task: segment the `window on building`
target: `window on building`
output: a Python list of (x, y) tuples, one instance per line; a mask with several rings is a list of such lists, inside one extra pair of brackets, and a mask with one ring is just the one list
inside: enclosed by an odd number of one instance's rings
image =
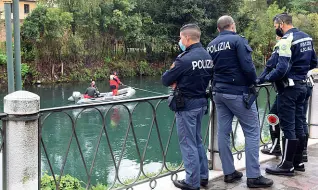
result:
[(24, 4), (24, 13), (27, 14), (31, 11), (30, 10), (29, 4)]

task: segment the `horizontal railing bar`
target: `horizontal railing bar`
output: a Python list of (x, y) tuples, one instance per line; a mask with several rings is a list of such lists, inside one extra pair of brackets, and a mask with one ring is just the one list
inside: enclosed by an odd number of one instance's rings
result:
[(183, 168), (180, 169), (174, 172), (170, 172), (164, 173), (160, 175), (155, 178), (145, 179), (141, 180), (129, 185), (123, 186), (121, 186), (113, 190), (119, 190), (128, 189), (135, 186), (146, 183), (147, 182), (151, 182), (149, 181), (160, 179), (164, 177), (166, 177), (173, 174), (178, 174), (178, 173), (186, 170)]
[(7, 117), (7, 114), (5, 113), (0, 113), (0, 119)]
[[(50, 108), (40, 109), (40, 113), (49, 112), (55, 112), (73, 109), (88, 108), (92, 108), (98, 106), (104, 106), (118, 104), (133, 103), (149, 101), (154, 100), (165, 99), (169, 97), (169, 95), (164, 95), (160, 96), (157, 96), (142, 98), (131, 99), (125, 100), (112, 101), (110, 102), (96, 103), (81, 105), (61, 106), (61, 107)], [(264, 84), (258, 85), (255, 87), (262, 87), (271, 86), (271, 83), (266, 83)]]
[(99, 103), (88, 104), (82, 105), (75, 105), (58, 107), (52, 108), (40, 109), (40, 113), (49, 112), (55, 112), (68, 110), (84, 108), (93, 108), (99, 106), (115, 105), (118, 104), (133, 103), (144, 102), (154, 100), (166, 99), (170, 96), (168, 95), (164, 95), (162, 96), (158, 96), (143, 98), (132, 99), (115, 101)]
[[(40, 109), (40, 113), (63, 112), (67, 110), (82, 109), (96, 108), (100, 106), (108, 106), (121, 105), (131, 103), (137, 103), (135, 104), (146, 102), (150, 103), (152, 105), (151, 101), (159, 100), (157, 106), (162, 102), (160, 101), (167, 99), (170, 95), (160, 95), (151, 97), (130, 99), (113, 101), (109, 102), (104, 102), (88, 104), (73, 105), (50, 108)], [(144, 172), (143, 166), (145, 165), (143, 162), (145, 157), (143, 152), (142, 157), (141, 157), (141, 153), (138, 153), (139, 157), (139, 161), (142, 165), (139, 171), (137, 178), (143, 176), (148, 178), (141, 180), (142, 181), (137, 180), (131, 184), (127, 185), (121, 184), (124, 185), (116, 188), (117, 189), (128, 189), (140, 184), (147, 182), (151, 182), (163, 177), (171, 175), (174, 175), (180, 171), (184, 171), (184, 168), (180, 168), (176, 171), (169, 171), (166, 173), (161, 173), (154, 177), (148, 177)], [(76, 129), (76, 119), (70, 117), (72, 123), (72, 131), (71, 138), (77, 138)], [(267, 92), (268, 99), (270, 97), (269, 88), (266, 88), (272, 86), (271, 82), (255, 86), (258, 88), (265, 88)], [(116, 181), (119, 185), (121, 183), (118, 175), (120, 163), (115, 163), (114, 166), (116, 169), (115, 183)], [(135, 126), (133, 124), (132, 120), (131, 115), (134, 111), (134, 108), (130, 114), (130, 127), (133, 133), (133, 137), (137, 138), (133, 131)], [(164, 165), (160, 172), (164, 171), (163, 169), (171, 170), (166, 165), (167, 161), (165, 158), (163, 159)], [(45, 156), (49, 163), (52, 174), (54, 173), (52, 166), (50, 164), (50, 159), (47, 154)], [(9, 115), (5, 113), (0, 113), (0, 120), (2, 120)], [(93, 173), (86, 172), (89, 184)], [(153, 109), (153, 120), (155, 121), (156, 117), (157, 107)], [(76, 144), (79, 150), (82, 154), (82, 151), (79, 141), (76, 139)], [(242, 154), (244, 151), (244, 149), (233, 153), (233, 155)], [(108, 141), (109, 140), (106, 130), (100, 134), (105, 136)], [(42, 146), (46, 151), (42, 138), (42, 135), (40, 135)], [(81, 159), (84, 163), (86, 159), (81, 154)], [(55, 181), (55, 185), (59, 185), (60, 181), (61, 180)], [(135, 145), (139, 150), (139, 145), (136, 140)], [(66, 153), (65, 162), (66, 162), (68, 158)], [(147, 151), (147, 145), (146, 148), (140, 150)], [(267, 143), (260, 146), (260, 147), (268, 145)], [(43, 127), (41, 123), (39, 123), (40, 128)], [(157, 123), (154, 124), (154, 126), (158, 128)], [(317, 124), (309, 124), (313, 126), (317, 126)], [(61, 175), (62, 177), (64, 169), (62, 169)], [(170, 147), (169, 142), (166, 148)], [(98, 149), (96, 149), (94, 153), (97, 153)], [(161, 152), (165, 155), (165, 150)], [(1, 132), (1, 137), (3, 132), (0, 128)], [(109, 144), (109, 148), (111, 148), (111, 144)], [(218, 152), (212, 150), (213, 153)], [(158, 134), (161, 133), (157, 130)], [(149, 134), (152, 134), (151, 130)], [(3, 146), (3, 142), (0, 142)], [(159, 134), (159, 139), (161, 138)], [(147, 141), (149, 141), (149, 136)], [(88, 185), (90, 188), (90, 184)], [(104, 122), (105, 127), (106, 126)], [(38, 145), (41, 146), (41, 144)], [(1, 152), (1, 146), (0, 149)]]

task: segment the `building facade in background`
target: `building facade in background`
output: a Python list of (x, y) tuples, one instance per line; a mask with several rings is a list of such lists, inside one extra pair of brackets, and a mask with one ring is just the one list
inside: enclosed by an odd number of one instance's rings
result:
[[(35, 9), (37, 5), (37, 1), (35, 0), (19, 0), (19, 11), (20, 23), (22, 24), (24, 19), (31, 13), (33, 9)], [(3, 0), (0, 0), (0, 40), (1, 42), (5, 41), (6, 37), (5, 28), (5, 17), (4, 4)], [(11, 4), (11, 19), (13, 19), (13, 4)]]

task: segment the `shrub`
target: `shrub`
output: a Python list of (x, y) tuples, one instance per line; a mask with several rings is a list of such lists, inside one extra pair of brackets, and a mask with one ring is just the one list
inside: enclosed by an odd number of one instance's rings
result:
[[(80, 181), (76, 178), (73, 177), (69, 175), (66, 175), (61, 177), (61, 182), (60, 180), (59, 188), (62, 190), (84, 190), (84, 189), (81, 185)], [(41, 189), (46, 190), (55, 190), (56, 188), (55, 182), (53, 176), (49, 176), (48, 174), (44, 174), (44, 175), (41, 179)], [(55, 175), (57, 181), (59, 179), (59, 175)]]
[(21, 75), (23, 79), (30, 71), (30, 66), (26, 65), (28, 64), (22, 63), (21, 66)]
[(0, 53), (0, 65), (6, 65), (7, 63), (7, 56), (4, 54)]

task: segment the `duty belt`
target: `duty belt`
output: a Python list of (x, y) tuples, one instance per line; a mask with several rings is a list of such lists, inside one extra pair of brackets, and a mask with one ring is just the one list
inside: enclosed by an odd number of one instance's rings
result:
[(296, 84), (299, 84), (304, 85), (302, 84), (307, 84), (307, 81), (305, 80), (297, 80), (299, 81), (294, 80), (295, 85)]

